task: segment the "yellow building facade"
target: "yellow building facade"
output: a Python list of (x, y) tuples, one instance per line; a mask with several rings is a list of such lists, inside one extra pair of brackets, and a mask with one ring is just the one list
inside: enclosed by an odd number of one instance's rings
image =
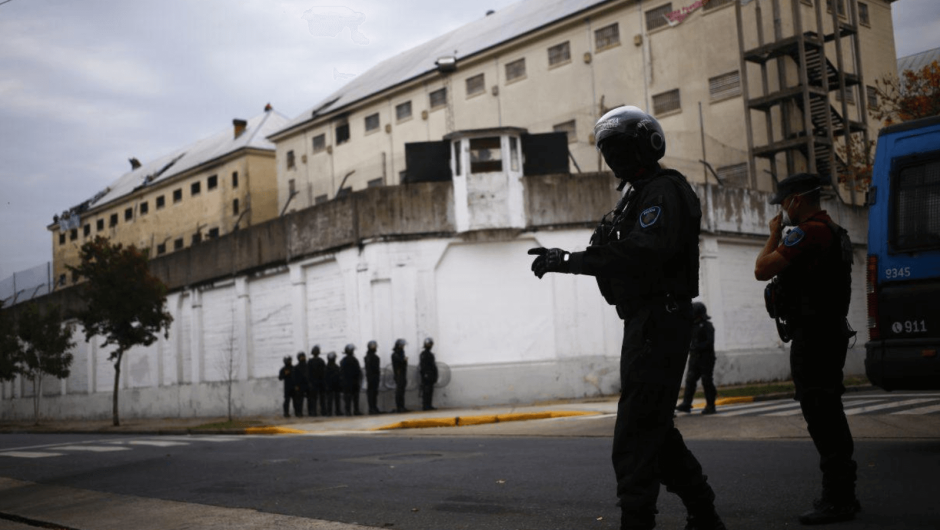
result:
[(874, 140), (879, 127), (860, 103), (870, 101), (876, 78), (897, 73), (890, 0), (761, 0), (742, 6), (733, 0), (613, 1), (523, 0), (374, 66), (269, 137), (276, 144), (279, 206), (294, 210), (320, 203), (346, 191), (401, 183), (405, 170), (405, 143), (439, 141), (450, 132), (493, 127), (522, 127), (530, 133), (561, 131), (568, 133), (572, 173), (606, 170), (593, 142), (593, 125), (605, 111), (624, 104), (639, 106), (658, 118), (666, 132), (668, 150), (662, 164), (683, 171), (692, 181), (720, 180), (726, 185), (769, 191), (786, 172), (813, 169), (805, 150), (802, 158), (787, 150), (768, 154), (760, 146), (779, 146), (781, 141), (797, 142), (804, 124), (798, 100), (756, 107), (763, 96), (800, 87), (800, 67), (782, 61), (745, 59), (749, 52), (802, 33), (811, 45), (815, 35), (832, 35), (838, 23), (840, 39), (818, 37), (830, 67), (843, 72), (846, 104), (843, 108), (841, 91), (830, 84), (828, 98), (832, 108), (858, 127), (851, 129), (857, 136), (863, 127)]
[(70, 285), (76, 280), (66, 266), (78, 264), (81, 245), (99, 235), (113, 242), (148, 250), (151, 257), (156, 257), (277, 217), (277, 184), (274, 147), (265, 137), (286, 123), (287, 118), (267, 106), (263, 113), (248, 120), (234, 120), (231, 128), (146, 163), (131, 159), (132, 169), (94, 197), (62, 213), (48, 228), (52, 234), (54, 279), (58, 285)]

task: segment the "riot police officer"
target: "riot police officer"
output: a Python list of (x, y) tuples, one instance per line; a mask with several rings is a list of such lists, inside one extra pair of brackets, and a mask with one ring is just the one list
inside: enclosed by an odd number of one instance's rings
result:
[[(769, 203), (781, 205), (782, 211), (769, 222), (770, 234), (755, 263), (755, 277), (760, 281), (775, 280), (768, 288), (771, 298), (778, 301), (773, 308), (783, 340), (791, 339), (790, 362), (796, 393), (810, 435), (820, 456), (820, 467), (823, 474), (822, 494), (812, 509), (799, 517), (801, 524), (823, 524), (853, 519), (860, 507), (855, 491), (857, 465), (853, 458), (854, 444), (842, 405), (843, 373), (849, 338), (854, 335), (846, 320), (851, 294), (852, 247), (846, 231), (835, 223), (820, 206), (821, 181), (817, 175), (798, 173), (781, 181)], [(783, 235), (784, 226), (794, 226), (787, 235)]]
[(367, 351), (364, 360), (367, 384), (367, 398), (369, 414), (377, 414), (381, 413), (377, 405), (377, 398), (381, 376), (380, 365), (380, 359), (377, 353), (377, 345), (376, 341), (372, 340), (367, 343)]
[(340, 368), (336, 362), (336, 352), (329, 352), (327, 356), (327, 361), (325, 373), (325, 377), (327, 388), (327, 411), (326, 415), (330, 416), (334, 415), (338, 416), (342, 415), (340, 402), (342, 393), (342, 376)]
[(424, 348), (419, 357), (419, 369), (421, 380), (421, 385), (420, 389), (421, 393), (423, 410), (437, 410), (432, 406), (432, 402), (434, 386), (438, 379), (438, 371), (434, 355), (431, 350), (434, 343), (431, 337), (425, 339), (424, 344)]
[(289, 409), (293, 394), (294, 384), (292, 372), (293, 372), (292, 359), (290, 356), (285, 356), (283, 359), (284, 366), (279, 370), (278, 379), (283, 381), (283, 416), (286, 418), (290, 417)]
[(293, 373), (294, 381), (294, 389), (293, 400), (295, 417), (303, 417), (304, 402), (309, 391), (308, 370), (305, 353), (302, 351), (297, 354), (298, 363)]
[(395, 384), (395, 393), (396, 413), (410, 412), (405, 407), (405, 392), (407, 385), (407, 358), (404, 353), (404, 347), (406, 343), (404, 339), (397, 339), (394, 345), (391, 357)]
[(537, 255), (531, 268), (539, 279), (549, 272), (594, 275), (602, 294), (625, 322), (620, 367), (622, 388), (614, 434), (612, 456), (621, 508), (621, 529), (651, 529), (655, 527), (656, 502), (661, 484), (680, 497), (688, 511), (687, 530), (726, 529), (714, 508), (714, 493), (703, 475), (701, 465), (687, 448), (672, 419), (691, 338), (692, 324), (692, 298), (698, 295), (699, 237), (701, 210), (697, 197), (681, 172), (662, 169), (658, 162), (665, 154), (665, 134), (657, 121), (639, 108), (628, 106), (609, 111), (597, 122), (594, 133), (597, 146), (615, 177), (621, 180), (618, 190), (631, 185), (613, 211), (603, 218), (584, 253), (538, 247), (528, 252)]
[(691, 408), (698, 381), (701, 379), (706, 401), (702, 414), (713, 414), (717, 411), (715, 404), (717, 393), (713, 380), (713, 375), (716, 358), (714, 348), (714, 327), (710, 321), (705, 304), (697, 301), (693, 305), (693, 328), (683, 402), (675, 409), (685, 413), (691, 412)]
[(311, 358), (308, 362), (309, 370), (309, 382), (310, 388), (308, 408), (310, 416), (317, 416), (317, 403), (319, 399), (320, 413), (325, 416), (327, 411), (326, 400), (326, 386), (325, 375), (326, 363), (320, 356), (320, 349), (319, 345), (314, 345), (311, 350)]
[(359, 395), (362, 379), (362, 371), (358, 359), (354, 356), (355, 346), (352, 344), (347, 344), (344, 350), (344, 357), (340, 364), (342, 383), (342, 390), (346, 416), (357, 415), (361, 415), (359, 408)]

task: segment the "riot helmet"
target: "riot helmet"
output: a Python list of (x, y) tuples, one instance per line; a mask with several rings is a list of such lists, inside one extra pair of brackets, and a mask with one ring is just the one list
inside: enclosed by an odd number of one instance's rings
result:
[(298, 361), (302, 361), (306, 360), (306, 356), (305, 352), (301, 351), (297, 353), (297, 357)]
[(377, 342), (374, 340), (370, 340), (367, 344), (367, 350), (370, 351), (375, 351), (377, 348)]
[(707, 310), (705, 304), (701, 302), (694, 302), (692, 305), (693, 317), (695, 320), (708, 319)]
[(311, 350), (311, 355), (314, 357), (318, 357), (320, 353), (320, 346), (318, 345), (314, 345)]
[(355, 349), (355, 345), (351, 343), (350, 343), (345, 346), (344, 350), (344, 354), (349, 355), (353, 354)]
[(433, 338), (429, 337), (424, 340), (424, 347), (425, 349), (429, 349), (434, 346), (433, 345), (434, 343)]
[(394, 349), (399, 350), (399, 349), (403, 349), (407, 342), (403, 339), (397, 339), (394, 345)]
[(290, 356), (285, 356), (283, 359), (284, 365), (287, 366), (291, 366), (292, 364), (292, 357)]
[(634, 106), (622, 106), (608, 112), (597, 121), (594, 132), (596, 146), (617, 178), (621, 179), (621, 190), (625, 182), (632, 182), (643, 179), (665, 154), (666, 145), (664, 132), (657, 120), (645, 112)]
[(327, 358), (329, 362), (335, 362), (336, 357), (336, 353), (334, 352), (330, 352), (327, 354)]

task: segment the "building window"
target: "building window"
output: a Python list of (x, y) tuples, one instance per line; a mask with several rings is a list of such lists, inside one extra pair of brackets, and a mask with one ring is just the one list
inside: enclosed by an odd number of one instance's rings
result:
[(157, 209), (161, 209), (165, 207), (165, 197), (161, 195), (156, 198), (156, 207)]
[(140, 215), (145, 215), (149, 213), (149, 205), (147, 201), (144, 201), (140, 203), (139, 207), (139, 211)]
[(518, 138), (514, 136), (509, 137), (510, 148), (511, 170), (514, 171), (518, 171), (519, 167), (520, 157), (519, 158)]
[(462, 159), (460, 151), (462, 143), (460, 139), (453, 142), (453, 158), (455, 162), (455, 174), (460, 175), (462, 174)]
[(467, 78), (465, 82), (466, 84), (466, 93), (468, 97), (471, 96), (483, 93), (485, 90), (485, 79), (483, 73)]
[(525, 57), (517, 60), (510, 62), (505, 65), (505, 69), (506, 81), (509, 82), (526, 77), (526, 70)]
[(348, 122), (344, 121), (337, 125), (335, 130), (336, 136), (336, 144), (339, 145), (343, 144), (349, 141), (350, 137), (350, 133), (349, 126)]
[(570, 41), (565, 42), (548, 48), (548, 58), (549, 66), (554, 66), (566, 63), (570, 61)]
[(129, 221), (133, 219), (133, 208), (130, 207), (125, 209), (124, 214), (125, 221)]
[[(845, 15), (845, 5), (844, 0), (838, 0), (838, 15), (844, 17)], [(831, 13), (833, 0), (826, 0), (827, 8), (827, 12)]]
[(76, 229), (72, 229), (70, 231), (69, 238), (72, 242), (78, 238), (78, 230)]
[(65, 234), (60, 232), (59, 237), (59, 243), (60, 245), (64, 245), (66, 242), (66, 238)]
[(717, 168), (716, 172), (721, 183), (724, 186), (743, 188), (748, 186), (748, 171), (746, 163), (731, 165)]
[(666, 15), (672, 12), (671, 2), (659, 7), (645, 12), (647, 31), (652, 31), (661, 27), (667, 26), (669, 21)]
[(710, 95), (712, 100), (718, 100), (741, 95), (741, 82), (738, 70), (730, 73), (720, 75), (709, 79), (709, 87)]
[(726, 5), (732, 4), (735, 0), (710, 0), (704, 4), (704, 10), (707, 11)]
[(184, 241), (183, 238), (179, 238), (173, 241), (174, 249), (174, 250), (178, 250), (182, 249), (184, 245)]
[(238, 171), (232, 173), (232, 186), (233, 188), (237, 188), (239, 183), (238, 175)]
[(380, 118), (378, 113), (375, 113), (368, 116), (366, 116), (364, 120), (366, 132), (370, 132), (378, 129), (380, 125)]
[(173, 202), (176, 203), (180, 202), (182, 199), (182, 189), (178, 189), (173, 191)]
[(654, 114), (662, 114), (679, 110), (681, 109), (680, 94), (679, 88), (653, 96), (653, 104)]
[(162, 255), (166, 253), (166, 245), (165, 243), (161, 243), (157, 245), (157, 255)]
[(412, 105), (411, 100), (403, 103), (396, 105), (395, 109), (396, 115), (396, 120), (401, 121), (412, 117)]
[(293, 150), (289, 150), (286, 155), (286, 159), (287, 169), (292, 169), (296, 168), (294, 151)]
[(433, 109), (439, 108), (445, 106), (447, 103), (447, 93), (446, 87), (434, 91), (429, 94), (430, 106)]
[(233, 200), (232, 207), (233, 211), (233, 215), (238, 215), (239, 213), (239, 198), (238, 200), (237, 198)]
[(568, 143), (573, 143), (577, 141), (576, 130), (576, 120), (571, 120), (566, 122), (554, 125), (552, 129), (556, 132), (565, 132), (567, 136)]
[(197, 233), (192, 235), (192, 245), (198, 244), (202, 241), (202, 237), (201, 233)]
[(296, 191), (295, 179), (289, 179), (288, 184), (289, 197), (291, 197), (295, 195)]
[(191, 196), (195, 196), (200, 194), (201, 192), (201, 182), (198, 181), (191, 184)]
[[(846, 99), (846, 103), (855, 105), (855, 96), (853, 87), (845, 87)], [(835, 92), (837, 101), (842, 101), (842, 91), (837, 89)]]
[(870, 20), (868, 6), (867, 4), (860, 2), (858, 4), (858, 8), (859, 22), (863, 25), (870, 26)]
[(599, 29), (595, 31), (595, 50), (600, 51), (620, 44), (619, 31), (619, 25), (615, 23)]
[(91, 231), (91, 225), (89, 224), (85, 224), (83, 228), (83, 235), (84, 237), (88, 237), (90, 235)]
[(501, 142), (500, 137), (482, 138), (470, 139), (470, 173), (502, 172), (501, 149)]
[(315, 199), (314, 203), (317, 205), (322, 204), (328, 201), (328, 196), (325, 194), (321, 194), (323, 195), (318, 195)]
[(219, 228), (215, 227), (217, 228), (213, 228), (208, 231), (207, 236), (210, 239), (215, 239), (219, 237)]
[(380, 177), (368, 181), (367, 183), (367, 187), (372, 188), (376, 187), (380, 187), (384, 185), (384, 178)]
[(325, 134), (321, 134), (316, 136), (312, 140), (312, 145), (313, 153), (318, 153), (324, 151), (326, 147), (325, 140)]
[(213, 175), (208, 177), (207, 182), (207, 190), (212, 190), (217, 188), (218, 184), (218, 179), (217, 175)]
[(76, 271), (72, 271), (71, 276), (71, 280), (73, 284), (78, 282), (79, 276), (77, 272)]
[(118, 215), (119, 214), (115, 213), (110, 215), (109, 223), (109, 227), (114, 227), (118, 225)]
[(104, 219), (103, 219), (98, 218), (96, 222), (96, 231), (100, 231), (104, 230), (105, 226), (104, 223)]
[(879, 97), (878, 92), (876, 88), (871, 86), (866, 87), (867, 102), (868, 108), (873, 110), (877, 110), (879, 106)]

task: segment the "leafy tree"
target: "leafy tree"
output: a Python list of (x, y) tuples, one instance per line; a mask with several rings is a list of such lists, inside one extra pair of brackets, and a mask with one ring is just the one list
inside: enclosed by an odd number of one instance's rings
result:
[(39, 415), (43, 375), (49, 375), (59, 378), (69, 377), (73, 355), (68, 351), (76, 345), (72, 340), (73, 330), (71, 326), (63, 324), (61, 313), (58, 306), (50, 306), (44, 314), (35, 303), (30, 303), (18, 319), (16, 330), (21, 346), (21, 355), (18, 370), (32, 381), (34, 394), (33, 398), (35, 423), (39, 424)]
[(172, 316), (165, 311), (167, 286), (160, 280), (149, 272), (147, 255), (134, 246), (124, 247), (120, 244), (112, 244), (105, 238), (97, 237), (81, 246), (81, 262), (78, 267), (67, 267), (87, 281), (82, 282), (83, 296), (88, 305), (78, 318), (84, 327), (86, 341), (97, 335), (105, 337), (102, 347), (115, 346), (109, 357), (115, 368), (113, 399), (113, 425), (119, 426), (118, 399), (121, 362), (125, 352), (135, 346), (147, 346), (155, 342), (161, 330), (167, 338)]

